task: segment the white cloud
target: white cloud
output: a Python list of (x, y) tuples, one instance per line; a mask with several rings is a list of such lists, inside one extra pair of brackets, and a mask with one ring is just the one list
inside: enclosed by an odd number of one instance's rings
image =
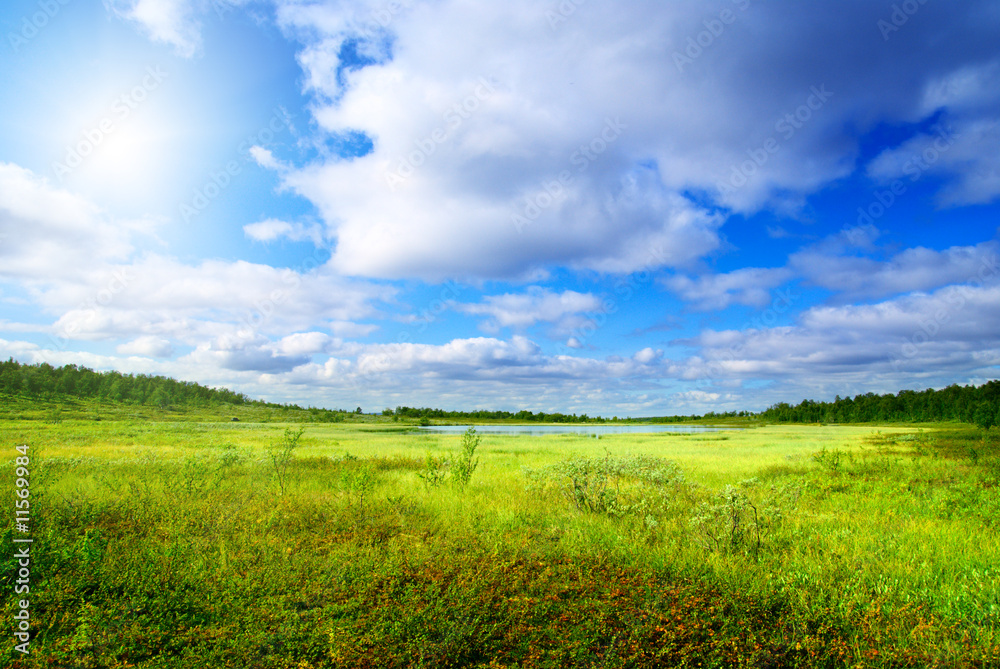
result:
[(635, 361), (641, 364), (646, 365), (650, 364), (662, 358), (663, 354), (663, 350), (655, 350), (649, 347), (647, 347), (637, 352), (633, 357)]
[[(354, 160), (312, 164), (285, 174), (285, 184), (314, 202), (339, 241), (332, 264), (345, 273), (385, 277), (520, 277), (556, 266), (625, 273), (651, 267), (686, 267), (719, 247), (719, 218), (681, 194), (703, 192), (740, 213), (769, 206), (786, 212), (800, 206), (808, 193), (855, 170), (857, 134), (885, 122), (909, 121), (928, 113), (928, 89), (945, 72), (965, 66), (992, 42), (984, 32), (929, 60), (927, 45), (965, 16), (976, 14), (985, 26), (996, 19), (978, 2), (960, 14), (929, 5), (888, 51), (881, 39), (856, 39), (859, 25), (875, 26), (884, 9), (864, 2), (820, 6), (740, 4), (725, 0), (697, 3), (578, 4), (566, 21), (550, 22), (551, 7), (523, 0), (485, 6), (451, 0), (403, 7), (385, 17), (386, 30), (365, 28), (383, 5), (375, 1), (336, 6), (287, 0), (278, 4), (279, 23), (304, 44), (299, 57), (310, 89), (317, 93), (316, 120), (323, 132), (362, 131), (374, 140), (374, 153)], [(725, 8), (736, 17), (687, 67), (675, 67), (676, 55)], [(339, 55), (344, 41), (358, 36), (380, 64), (343, 72)], [(750, 160), (755, 162), (745, 184), (719, 192), (718, 186)], [(803, 61), (800, 53), (813, 51), (817, 32), (826, 36), (823, 57)], [(984, 197), (991, 187), (983, 182), (960, 197)], [(978, 161), (999, 152), (970, 146)], [(986, 95), (989, 87), (981, 84), (962, 99)]]
[(536, 343), (516, 334), (508, 340), (485, 337), (453, 340), (441, 345), (401, 343), (347, 346), (332, 351), (329, 360), (299, 366), (285, 376), (274, 376), (275, 380), (321, 389), (327, 388), (375, 394), (380, 397), (394, 397), (405, 403), (415, 403), (420, 396), (437, 397), (440, 403), (450, 397), (459, 405), (500, 406), (488, 403), (502, 397), (523, 407), (541, 394), (565, 409), (586, 399), (588, 411), (593, 413), (601, 397), (611, 392), (620, 394), (619, 398), (629, 395), (637, 388), (649, 387), (664, 374), (661, 351), (642, 350), (630, 359), (612, 358), (601, 360), (559, 355), (545, 355)]
[[(105, 0), (107, 5), (119, 16), (135, 23), (154, 41), (170, 45), (181, 57), (190, 58), (196, 55), (201, 49), (201, 25), (197, 18), (198, 8), (193, 0)], [(235, 5), (241, 4), (241, 0), (218, 0), (225, 3)]]
[(974, 246), (957, 246), (940, 251), (919, 247), (907, 249), (884, 261), (860, 256), (832, 255), (821, 245), (791, 255), (789, 266), (811, 283), (837, 292), (836, 301), (879, 298), (911, 292), (932, 290), (947, 285), (974, 282), (984, 277), (996, 277), (1000, 263), (1000, 245), (994, 240)]
[(287, 222), (274, 219), (269, 219), (255, 223), (249, 224), (243, 226), (244, 233), (249, 237), (257, 241), (267, 242), (276, 240), (282, 237), (290, 237), (294, 232), (293, 225)]
[[(161, 256), (149, 256), (142, 261), (117, 269), (122, 280), (115, 291), (105, 290), (101, 284), (61, 284), (50, 287), (40, 298), (52, 311), (65, 310), (53, 328), (58, 333), (68, 333), (72, 338), (103, 339), (137, 335), (154, 335), (175, 339), (194, 345), (208, 338), (234, 332), (247, 341), (259, 334), (283, 335), (289, 332), (328, 325), (331, 330), (349, 331), (348, 323), (379, 315), (371, 302), (389, 298), (395, 290), (333, 276), (323, 269), (298, 271), (245, 262), (206, 261), (196, 266), (189, 266)], [(354, 331), (364, 331), (364, 325)]]
[(243, 227), (244, 232), (248, 237), (257, 241), (268, 242), (283, 238), (293, 241), (309, 241), (318, 247), (324, 243), (322, 227), (318, 225), (308, 225), (301, 223), (295, 223), (274, 219), (267, 219), (262, 221), (245, 225)]
[[(281, 269), (255, 263), (211, 260), (192, 266), (162, 255), (141, 252), (133, 245), (133, 238), (148, 239), (152, 227), (146, 222), (116, 221), (89, 201), (50, 185), (47, 181), (16, 165), (0, 164), (0, 278), (29, 290), (34, 304), (57, 318), (50, 328), (36, 325), (63, 349), (75, 340), (120, 341), (119, 354), (169, 358), (177, 344), (195, 347), (220, 336), (237, 335), (247, 344), (261, 335), (283, 336), (298, 331), (324, 327), (338, 336), (365, 336), (377, 327), (357, 321), (380, 316), (373, 303), (391, 298), (396, 289), (338, 277), (325, 268), (326, 252), (318, 250), (295, 269)], [(265, 237), (271, 233), (317, 242), (318, 228), (265, 220), (249, 230)]]
[(784, 268), (745, 268), (724, 274), (707, 274), (692, 278), (685, 276), (674, 276), (661, 280), (666, 287), (687, 302), (692, 303), (692, 308), (702, 311), (722, 310), (733, 304), (757, 307), (763, 307), (772, 301), (771, 290), (792, 278), (792, 272)]
[(285, 167), (282, 163), (276, 159), (271, 151), (262, 147), (254, 145), (250, 148), (249, 153), (258, 165), (267, 169), (277, 170)]
[(944, 108), (958, 113), (989, 111), (1000, 101), (1000, 60), (993, 60), (984, 63), (980, 62), (965, 64), (934, 79), (926, 82), (918, 116), (926, 116)]
[(545, 288), (534, 286), (521, 294), (507, 294), (496, 296), (486, 296), (483, 302), (478, 304), (458, 304), (454, 307), (465, 314), (489, 316), (488, 320), (480, 326), (488, 332), (496, 332), (503, 328), (523, 330), (539, 322), (552, 323), (558, 332), (567, 332), (587, 322), (586, 314), (602, 311), (603, 303), (599, 297), (588, 293), (584, 294), (569, 290), (557, 293)]
[(956, 206), (990, 203), (1000, 195), (1000, 108), (990, 117), (958, 118), (948, 123), (946, 128), (941, 132), (920, 135), (895, 148), (886, 150), (874, 159), (868, 167), (868, 175), (883, 182), (898, 179), (905, 188), (927, 175), (943, 176), (947, 183), (936, 198), (941, 206)]
[(779, 382), (784, 399), (800, 398), (831, 387), (843, 394), (854, 394), (866, 390), (893, 391), (919, 383), (932, 388), (950, 384), (957, 377), (996, 375), (1000, 359), (1000, 289), (995, 274), (968, 285), (948, 286), (931, 293), (916, 293), (871, 305), (823, 306), (805, 310), (795, 325), (742, 331), (704, 331), (696, 338), (675, 343), (696, 347), (698, 354), (670, 368), (672, 373), (686, 379), (712, 383), (729, 380)]
[(132, 356), (143, 356), (153, 358), (168, 358), (173, 355), (174, 349), (170, 341), (158, 337), (150, 336), (145, 336), (117, 346), (116, 350), (118, 354)]
[(145, 229), (141, 223), (114, 221), (95, 205), (67, 191), (55, 188), (45, 179), (37, 176), (30, 171), (9, 163), (0, 163), (0, 277), (35, 282), (75, 280), (92, 275), (95, 264), (108, 263), (127, 258), (133, 251), (131, 239), (135, 231)]

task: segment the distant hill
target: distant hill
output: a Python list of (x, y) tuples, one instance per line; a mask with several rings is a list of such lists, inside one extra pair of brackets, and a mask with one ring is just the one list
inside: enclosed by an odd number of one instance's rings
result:
[(10, 395), (43, 399), (54, 399), (60, 397), (74, 397), (82, 399), (96, 399), (166, 408), (171, 406), (190, 407), (202, 407), (226, 405), (266, 404), (225, 388), (209, 388), (193, 382), (184, 382), (161, 376), (123, 374), (117, 371), (98, 372), (88, 368), (75, 365), (55, 367), (46, 363), (27, 365), (11, 359), (0, 363), (0, 391)]

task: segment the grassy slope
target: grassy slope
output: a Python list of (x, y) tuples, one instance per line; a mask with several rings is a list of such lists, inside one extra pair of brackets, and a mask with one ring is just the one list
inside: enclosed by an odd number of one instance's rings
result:
[[(452, 457), (460, 437), (405, 433), (388, 425), (307, 425), (282, 494), (269, 453), (287, 425), (279, 423), (227, 422), (230, 412), (172, 415), (144, 410), (153, 421), (128, 420), (129, 409), (118, 408), (115, 420), (0, 420), (0, 442), (12, 461), (15, 443), (31, 445), (33, 503), (32, 616), (36, 636), (29, 659), (3, 649), (16, 667), (593, 666), (988, 666), (1000, 661), (1000, 549), (995, 534), (1000, 502), (998, 445), (975, 431), (856, 427), (770, 427), (724, 434), (516, 437), (486, 436), (479, 447), (480, 464), (467, 488), (425, 486), (419, 477), (428, 456)], [(580, 512), (560, 494), (554, 478), (546, 490), (526, 490), (524, 472), (576, 457), (603, 458), (607, 455), (649, 454), (677, 462), (686, 480), (657, 487), (626, 476), (617, 482), (620, 505), (610, 513)], [(748, 502), (758, 511), (760, 545), (731, 530), (751, 528)], [(5, 549), (2, 591), (10, 593), (13, 566)], [(0, 504), (13, 509), (13, 485), (0, 489)], [(4, 617), (10, 620), (13, 602), (5, 599)]]

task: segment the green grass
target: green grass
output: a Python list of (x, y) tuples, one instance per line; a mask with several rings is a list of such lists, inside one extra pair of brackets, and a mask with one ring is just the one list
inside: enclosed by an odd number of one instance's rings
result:
[[(29, 444), (32, 512), (31, 614), (33, 634), (30, 657), (15, 653), (10, 639), (1, 657), (11, 667), (697, 667), (990, 667), (1000, 662), (1000, 447), (997, 434), (967, 428), (775, 427), (712, 434), (513, 437), (484, 435), (475, 454), (479, 462), (467, 486), (427, 483), (428, 458), (455, 461), (463, 436), (410, 433), (393, 424), (307, 424), (282, 477), (276, 475), (275, 458), (289, 424), (211, 413), (124, 415), (126, 408), (98, 422), (77, 408), (55, 423), (49, 407), (16, 407), (0, 425), (5, 460), (13, 464), (16, 444)], [(4, 618), (14, 615), (12, 528), (6, 529), (3, 558)], [(0, 491), (0, 503), (13, 516), (13, 474)], [(588, 507), (573, 502), (582, 494), (602, 501)]]

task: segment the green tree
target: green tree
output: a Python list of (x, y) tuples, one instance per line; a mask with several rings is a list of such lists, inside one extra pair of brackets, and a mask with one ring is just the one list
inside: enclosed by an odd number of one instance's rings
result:
[(988, 429), (995, 424), (996, 415), (992, 406), (987, 402), (984, 401), (979, 403), (973, 415), (973, 422), (981, 428)]

